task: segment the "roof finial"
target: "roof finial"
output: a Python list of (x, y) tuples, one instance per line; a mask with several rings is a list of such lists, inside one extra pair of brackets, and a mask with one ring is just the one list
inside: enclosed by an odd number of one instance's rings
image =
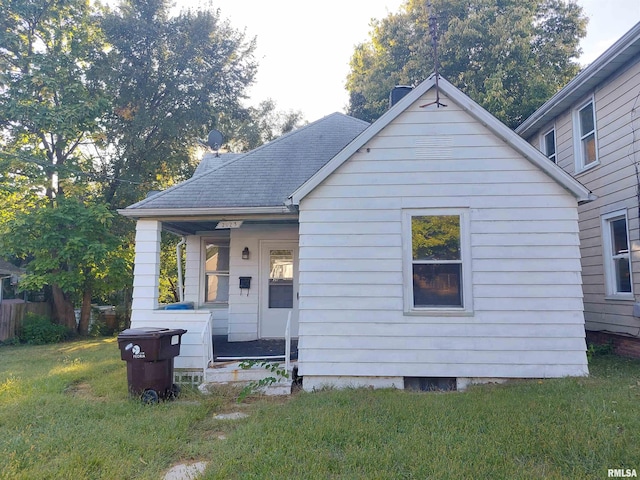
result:
[(446, 107), (447, 105), (440, 102), (439, 91), (439, 63), (437, 45), (438, 37), (438, 33), (437, 29), (438, 23), (437, 15), (433, 13), (432, 5), (429, 1), (427, 4), (429, 20), (429, 31), (432, 39), (432, 43), (434, 59), (434, 69), (435, 81), (436, 99), (435, 101), (419, 106), (422, 108), (432, 105), (436, 105), (438, 109), (441, 106)]

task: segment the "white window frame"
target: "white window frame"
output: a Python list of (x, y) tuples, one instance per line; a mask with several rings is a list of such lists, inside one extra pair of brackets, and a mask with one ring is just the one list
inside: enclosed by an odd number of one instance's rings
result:
[[(540, 138), (540, 151), (543, 152), (548, 159), (557, 164), (557, 141), (555, 125), (548, 129), (544, 130)], [(553, 136), (554, 146), (555, 151), (551, 156), (547, 150), (546, 137), (550, 134), (554, 135)]]
[[(592, 96), (587, 100), (581, 103), (573, 111), (573, 125), (574, 147), (575, 168), (576, 174), (586, 171), (599, 165), (599, 155), (597, 127), (595, 98)], [(590, 104), (592, 107), (593, 123), (594, 127), (593, 130), (583, 134), (581, 130), (580, 117), (580, 112)], [(583, 152), (583, 145), (582, 140), (593, 132), (594, 137), (595, 159), (592, 163), (585, 164), (585, 158)]]
[[(471, 259), (471, 242), (469, 208), (435, 208), (433, 209), (404, 209), (402, 213), (403, 257), (403, 280), (404, 314), (409, 315), (440, 316), (468, 316), (473, 315), (473, 305)], [(413, 216), (458, 216), (460, 220), (460, 248), (462, 271), (462, 307), (413, 307), (413, 265), (412, 242), (412, 221)]]
[[(615, 211), (601, 216), (601, 226), (603, 246), (603, 261), (605, 277), (606, 297), (614, 299), (625, 299), (634, 300), (634, 287), (632, 267), (631, 244), (629, 236), (629, 223), (626, 209)], [(616, 255), (613, 252), (613, 241), (611, 227), (611, 222), (622, 218), (626, 219), (625, 220), (628, 250), (626, 254)], [(614, 264), (615, 260), (620, 258), (627, 258), (629, 262), (630, 280), (631, 292), (617, 292), (617, 286), (616, 269)]]
[[(219, 238), (206, 236), (201, 238), (201, 259), (200, 263), (201, 267), (200, 281), (201, 283), (200, 294), (202, 299), (201, 304), (210, 306), (221, 305), (228, 305), (229, 299), (225, 301), (214, 301), (216, 302), (207, 301), (206, 297), (207, 279), (207, 274), (210, 273), (216, 274), (220, 276), (225, 276), (230, 277), (230, 272), (226, 270), (214, 271), (208, 271), (206, 268), (206, 245), (209, 244), (229, 248), (229, 256), (231, 256), (230, 249), (230, 240), (227, 238)], [(229, 284), (229, 290), (231, 288)]]

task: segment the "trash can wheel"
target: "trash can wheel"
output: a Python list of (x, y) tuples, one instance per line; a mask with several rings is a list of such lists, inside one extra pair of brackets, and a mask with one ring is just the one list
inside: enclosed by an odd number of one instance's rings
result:
[(141, 398), (142, 402), (146, 404), (149, 404), (158, 403), (159, 399), (159, 395), (156, 391), (151, 389), (147, 389), (142, 393)]

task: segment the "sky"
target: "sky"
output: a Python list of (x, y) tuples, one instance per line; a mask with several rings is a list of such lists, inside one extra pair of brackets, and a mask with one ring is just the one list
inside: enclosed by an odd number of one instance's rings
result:
[[(256, 105), (261, 101), (271, 97), (276, 103), (278, 110), (300, 110), (309, 122), (335, 112), (344, 112), (348, 101), (345, 83), (354, 46), (367, 40), (372, 19), (380, 19), (398, 11), (404, 0), (324, 0), (320, 1), (298, 0), (210, 0), (212, 8), (219, 8), (222, 17), (228, 19), (233, 27), (246, 32), (248, 38), (257, 37), (256, 56), (259, 66), (255, 84), (249, 91), (249, 105)], [(589, 20), (587, 35), (581, 42), (583, 53), (579, 62), (584, 66), (593, 61), (627, 31), (640, 21), (640, 0), (578, 0)], [(200, 0), (175, 0), (177, 8), (197, 6)]]

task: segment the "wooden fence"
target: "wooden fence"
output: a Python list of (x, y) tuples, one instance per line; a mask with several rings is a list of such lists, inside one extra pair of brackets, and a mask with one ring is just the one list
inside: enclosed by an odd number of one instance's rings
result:
[(50, 307), (48, 303), (25, 302), (17, 299), (15, 300), (3, 300), (0, 304), (0, 341), (4, 341), (15, 337), (22, 324), (24, 318), (27, 313), (34, 313), (40, 315), (47, 316), (51, 315)]

